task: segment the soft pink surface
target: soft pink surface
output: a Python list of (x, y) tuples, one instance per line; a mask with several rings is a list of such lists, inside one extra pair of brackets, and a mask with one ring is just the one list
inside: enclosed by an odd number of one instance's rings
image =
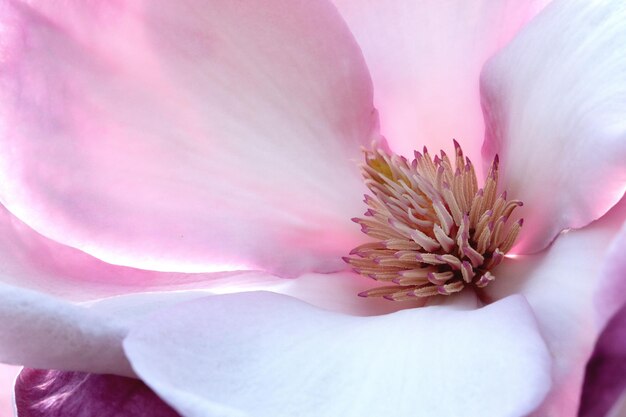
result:
[(509, 194), (523, 201), (526, 205), (516, 214), (525, 218), (524, 227), (514, 250), (518, 253), (532, 253), (544, 249), (562, 229), (583, 227), (606, 213), (626, 192), (626, 125), (624, 121), (626, 89), (626, 8), (622, 1), (592, 2), (584, 0), (553, 2), (509, 44), (486, 65), (481, 78), (481, 90), (487, 126), (483, 155), (487, 160), (499, 153), (501, 178)]
[(435, 151), (452, 148), (452, 138), (458, 139), (467, 155), (480, 167), (480, 148), (483, 140), (484, 126), (480, 104), (479, 75), (484, 62), (511, 39), (548, 1), (540, 0), (387, 0), (333, 0), (356, 38), (363, 52), (374, 83), (375, 104), (380, 113), (381, 129), (394, 151), (408, 156), (425, 145)]
[(362, 237), (349, 219), (360, 210), (362, 188), (355, 162), (360, 156), (359, 147), (376, 138), (377, 118), (372, 106), (371, 80), (357, 44), (332, 5), (324, 1), (265, 0), (261, 3), (189, 0), (165, 1), (91, 2), (10, 1), (0, 3), (3, 32), (0, 48), (0, 201), (18, 217), (48, 237), (83, 250), (109, 262), (148, 269), (203, 272), (222, 267), (258, 267), (290, 275), (312, 270), (327, 271), (344, 267), (340, 257)]

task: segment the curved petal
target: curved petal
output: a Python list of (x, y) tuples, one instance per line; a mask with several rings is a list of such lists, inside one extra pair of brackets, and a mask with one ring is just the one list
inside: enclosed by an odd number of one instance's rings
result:
[(56, 299), (27, 290), (0, 284), (0, 362), (24, 365), (36, 368), (50, 368), (83, 371), (115, 373), (130, 376), (134, 375), (122, 350), (121, 341), (126, 336), (127, 328), (120, 321)]
[[(620, 406), (620, 399), (623, 407), (623, 398), (626, 391), (626, 306), (624, 306), (608, 323), (599, 338), (591, 358), (587, 366), (579, 413), (579, 417), (609, 416), (609, 412), (614, 408)], [(626, 271), (622, 272), (622, 277), (626, 282)]]
[(275, 277), (255, 272), (232, 272), (192, 274), (148, 271), (108, 264), (81, 251), (58, 243), (39, 234), (10, 214), (5, 208), (0, 205), (0, 282), (32, 289), (73, 301), (82, 301), (134, 292), (187, 290), (197, 288), (210, 289), (214, 291), (253, 289), (261, 285), (271, 286), (279, 280)]
[(599, 321), (607, 324), (597, 342), (591, 358), (587, 365), (579, 413), (579, 417), (606, 416), (620, 417), (626, 413), (626, 279), (626, 226), (625, 221), (617, 236), (610, 245), (601, 273), (602, 287), (596, 294), (595, 301)]
[[(292, 280), (287, 280), (260, 274), (252, 275), (257, 279), (249, 281), (243, 279), (251, 275), (237, 276), (224, 280), (223, 285), (177, 291), (164, 291), (136, 293), (111, 297), (92, 301), (82, 304), (99, 313), (120, 317), (126, 323), (130, 324), (158, 310), (186, 301), (211, 295), (216, 295), (255, 291), (269, 291), (280, 294), (288, 295), (323, 309), (340, 313), (358, 316), (368, 316), (384, 314), (422, 305), (418, 302), (396, 303), (381, 299), (369, 299), (358, 297), (358, 293), (372, 286), (372, 280), (365, 278), (358, 274), (349, 272), (331, 274), (306, 274)], [(235, 285), (230, 284), (233, 280)]]
[[(604, 323), (608, 321), (626, 302), (626, 221), (624, 223), (609, 247), (602, 267), (601, 278), (601, 290), (596, 293), (595, 302), (599, 322)], [(620, 202), (617, 207), (623, 207), (626, 203)]]
[(507, 259), (493, 271), (497, 280), (487, 288), (491, 297), (497, 299), (513, 294), (525, 295), (537, 318), (542, 333), (554, 358), (554, 388), (543, 405), (534, 415), (541, 417), (549, 415), (575, 416), (580, 398), (585, 365), (592, 351), (597, 337), (605, 322), (598, 319), (596, 294), (612, 290), (602, 276), (602, 267), (608, 248), (626, 219), (626, 198), (607, 214), (587, 227), (560, 235), (551, 247), (539, 254), (519, 256)]
[(626, 187), (626, 125), (624, 117), (626, 98), (626, 7), (622, 1), (593, 2), (574, 0), (553, 2), (503, 50), (486, 65), (481, 78), (481, 88), (487, 128), (482, 156), (490, 160), (497, 153), (500, 157), (501, 177), (511, 195), (524, 201), (526, 212), (520, 211), (526, 219), (516, 250), (520, 253), (533, 253), (546, 247), (562, 229), (582, 227), (606, 213), (624, 194)]
[(110, 375), (87, 374), (78, 372), (66, 372), (51, 370), (23, 369), (16, 382), (15, 391), (17, 411), (20, 417), (65, 417), (69, 416), (92, 417), (175, 417), (180, 415), (165, 403), (140, 380)]
[(376, 137), (377, 118), (372, 106), (370, 78), (356, 43), (334, 7), (325, 1), (266, 0), (252, 3), (221, 0), (143, 1), (127, 3), (67, 1), (62, 6), (46, 1), (3, 1), (0, 6), (3, 37), (0, 49), (0, 198), (10, 211), (44, 235), (87, 252), (110, 263), (156, 270), (192, 272), (213, 270), (216, 264), (266, 269), (292, 275), (307, 270), (329, 271), (344, 266), (338, 257), (362, 238), (349, 219), (359, 210), (362, 187), (354, 160), (360, 159), (359, 147)]
[(480, 109), (479, 74), (484, 62), (508, 41), (548, 1), (483, 0), (479, 1), (401, 0), (380, 1), (372, 0), (333, 0), (361, 46), (374, 83), (375, 104), (380, 112), (382, 130), (394, 151), (407, 156), (426, 145), (437, 151), (452, 147), (452, 138), (457, 138), (472, 161), (480, 164), (480, 148), (484, 134), (484, 124)]
[(154, 315), (132, 329), (123, 346), (137, 373), (166, 401), (185, 417), (213, 415), (226, 416), (361, 416), (365, 415), (424, 416), (501, 416), (524, 415), (540, 402), (550, 385), (549, 356), (539, 335), (531, 312), (522, 298), (513, 297), (477, 311), (456, 311), (438, 307), (405, 310), (385, 316), (357, 317), (327, 312), (283, 295), (259, 292), (217, 296), (183, 303)]

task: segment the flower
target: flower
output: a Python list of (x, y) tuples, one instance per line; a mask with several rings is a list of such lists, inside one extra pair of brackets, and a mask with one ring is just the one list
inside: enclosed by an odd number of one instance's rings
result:
[[(2, 273), (7, 283), (0, 286), (0, 360), (38, 368), (138, 376), (181, 415), (467, 415), (575, 415), (584, 367), (600, 327), (624, 300), (608, 290), (620, 286), (601, 275), (605, 250), (623, 224), (626, 150), (622, 109), (626, 87), (622, 42), (626, 10), (617, 2), (556, 1), (517, 34), (537, 5), (517, 2), (464, 3), (396, 1), (364, 5), (348, 2), (266, 0), (261, 4), (220, 0), (172, 2), (21, 2), (0, 2), (0, 199), (8, 211), (2, 213)], [(481, 309), (470, 296), (448, 297), (446, 305), (404, 310), (373, 317), (353, 317), (336, 311), (367, 314), (398, 309), (398, 304), (344, 297), (366, 284), (344, 269), (341, 257), (364, 240), (348, 219), (358, 214), (362, 189), (355, 166), (360, 146), (380, 139), (383, 131), (393, 151), (406, 154), (419, 144), (436, 149), (456, 136), (474, 163), (500, 156), (500, 181), (525, 204), (517, 255), (499, 265), (486, 294), (495, 302)], [(317, 306), (283, 295), (253, 292), (206, 297), (203, 291), (176, 291), (123, 295), (81, 307), (39, 293), (46, 292), (75, 300), (129, 292), (199, 288), (228, 293), (258, 287), (294, 295)], [(61, 401), (58, 395), (34, 405), (30, 411), (44, 413)], [(484, 68), (480, 79), (484, 128), (480, 116), (478, 77), (485, 60), (516, 35)], [(214, 273), (216, 263), (263, 271)], [(44, 377), (67, 379), (73, 388), (76, 376), (51, 372)], [(275, 279), (271, 274), (299, 276), (295, 281)]]

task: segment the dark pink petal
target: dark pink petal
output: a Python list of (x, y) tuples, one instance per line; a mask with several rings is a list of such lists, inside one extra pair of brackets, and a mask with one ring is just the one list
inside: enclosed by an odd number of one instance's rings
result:
[(110, 263), (164, 271), (203, 272), (220, 266), (258, 268), (289, 274), (310, 270), (327, 271), (345, 267), (339, 257), (363, 238), (349, 219), (361, 210), (362, 185), (355, 162), (361, 158), (359, 148), (377, 137), (377, 117), (373, 110), (371, 82), (358, 46), (333, 5), (325, 1), (291, 0), (244, 1), (210, 0), (109, 2), (105, 1), (66, 1), (61, 3), (46, 1), (3, 1), (0, 5), (0, 199), (13, 214), (46, 236), (80, 249)]
[(564, 229), (582, 227), (605, 214), (624, 194), (626, 187), (626, 126), (624, 119), (626, 106), (626, 9), (621, 1), (590, 2), (586, 0), (553, 2), (505, 48), (484, 67), (481, 86), (487, 127), (483, 155), (488, 161), (499, 153), (501, 177), (510, 195), (522, 200), (526, 205), (519, 212), (526, 220), (515, 252), (532, 253), (542, 250)]
[(50, 370), (42, 370), (26, 368), (19, 374), (15, 387), (15, 400), (19, 417), (175, 417), (180, 416), (141, 381), (119, 376)]
[(421, 149), (426, 144), (431, 150), (452, 149), (452, 138), (457, 138), (474, 163), (480, 164), (480, 148), (484, 135), (484, 124), (480, 106), (479, 75), (484, 62), (511, 39), (518, 30), (540, 10), (546, 1), (520, 0), (333, 0), (361, 46), (374, 83), (375, 106), (380, 110), (381, 129), (395, 152), (412, 155), (414, 149)]

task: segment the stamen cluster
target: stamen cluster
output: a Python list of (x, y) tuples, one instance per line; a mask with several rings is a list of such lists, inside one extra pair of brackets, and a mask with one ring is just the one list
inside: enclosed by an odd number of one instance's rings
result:
[(344, 259), (356, 272), (376, 280), (393, 284), (368, 290), (358, 294), (364, 297), (379, 296), (396, 301), (456, 293), (468, 286), (484, 287), (496, 278), (489, 271), (501, 262), (505, 254), (510, 250), (520, 231), (524, 220), (509, 222), (510, 214), (523, 203), (517, 200), (508, 201), (506, 191), (497, 196), (498, 182), (498, 155), (493, 161), (483, 187), (479, 189), (474, 168), (469, 158), (465, 158), (458, 142), (454, 141), (456, 157), (454, 169), (445, 151), (432, 158), (425, 147), (422, 153), (415, 151), (415, 159), (410, 161), (403, 157), (379, 149), (365, 150), (365, 162), (361, 167), (365, 183), (373, 196), (366, 195), (364, 201), (369, 208), (364, 217), (351, 219), (361, 226), (363, 232), (377, 240), (357, 247)]

